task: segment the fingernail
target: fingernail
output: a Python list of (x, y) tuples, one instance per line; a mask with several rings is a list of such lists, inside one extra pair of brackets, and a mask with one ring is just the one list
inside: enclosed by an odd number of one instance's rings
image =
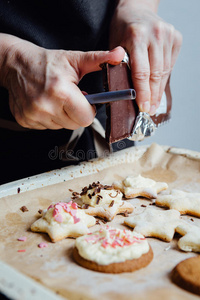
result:
[(149, 101), (145, 101), (147, 102), (142, 103), (141, 107), (141, 111), (145, 112), (149, 112), (150, 108), (150, 104)]
[(155, 114), (157, 107), (156, 105), (152, 105), (150, 108), (149, 114), (151, 115), (151, 116)]

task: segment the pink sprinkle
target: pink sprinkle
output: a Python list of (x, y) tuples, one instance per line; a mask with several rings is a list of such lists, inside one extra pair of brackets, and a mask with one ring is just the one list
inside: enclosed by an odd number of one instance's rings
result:
[(55, 206), (51, 204), (48, 208), (48, 211), (49, 209), (54, 207)]
[(80, 218), (78, 218), (75, 216), (73, 216), (74, 222), (75, 225), (77, 223), (80, 222)]
[(61, 214), (59, 214), (55, 216), (55, 220), (59, 223), (62, 223), (63, 222), (63, 218)]
[(77, 202), (76, 204), (75, 202), (71, 204), (71, 206), (73, 209), (77, 209)]
[(17, 250), (17, 252), (25, 252), (27, 250), (25, 249), (20, 249), (22, 250)]
[(23, 237), (20, 237), (16, 240), (21, 241), (26, 241), (27, 239), (27, 237), (25, 236), (21, 236)]
[(42, 242), (39, 244), (38, 245), (39, 248), (43, 248), (48, 247), (48, 244), (44, 242)]

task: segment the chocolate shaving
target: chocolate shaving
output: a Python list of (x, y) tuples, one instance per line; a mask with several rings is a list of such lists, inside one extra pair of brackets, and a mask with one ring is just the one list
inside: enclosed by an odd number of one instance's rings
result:
[(29, 211), (27, 207), (26, 206), (23, 206), (19, 209), (23, 212), (25, 212)]
[(92, 196), (94, 195), (88, 194), (88, 198), (91, 199), (92, 199)]
[(191, 218), (190, 220), (193, 222), (194, 222), (194, 219)]
[(128, 217), (128, 212), (126, 211), (123, 213), (121, 214), (125, 217)]
[(114, 204), (114, 200), (112, 200), (109, 206), (110, 207), (112, 207)]
[(107, 222), (107, 220), (103, 219), (102, 220), (101, 219), (102, 223), (106, 224)]
[(73, 191), (72, 196), (76, 197), (80, 195), (78, 192), (74, 192)]
[(87, 186), (83, 188), (81, 193), (80, 194), (81, 196), (86, 194), (88, 190)]
[(117, 191), (116, 189), (116, 195), (112, 196), (112, 193), (111, 193), (108, 195), (112, 198), (116, 198), (119, 193), (118, 189)]
[(84, 204), (83, 208), (86, 209), (88, 209), (89, 205), (90, 204)]
[(146, 207), (146, 205), (142, 204), (141, 207)]
[(73, 200), (76, 200), (80, 198), (77, 196), (75, 196), (70, 198)]
[(100, 198), (98, 194), (97, 197), (96, 204), (98, 205), (100, 201), (102, 198), (101, 196)]
[(96, 225), (100, 225), (100, 221), (98, 220), (96, 220)]
[(71, 192), (73, 192), (73, 190), (71, 189), (68, 190)]
[(21, 189), (20, 191), (20, 187), (18, 187), (17, 192), (18, 193), (20, 193)]
[(40, 214), (42, 214), (43, 210), (41, 209), (39, 209), (38, 212)]
[(149, 203), (149, 205), (156, 205), (155, 202), (151, 202), (153, 203)]

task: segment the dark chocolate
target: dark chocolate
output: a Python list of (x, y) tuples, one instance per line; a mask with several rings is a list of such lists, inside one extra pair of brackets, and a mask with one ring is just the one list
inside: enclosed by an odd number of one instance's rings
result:
[[(126, 138), (130, 136), (132, 132), (138, 110), (135, 100), (122, 100), (106, 104), (106, 113), (107, 117), (106, 126), (106, 141), (110, 144)], [(108, 64), (104, 64), (103, 67), (104, 83), (104, 87), (106, 91), (113, 91), (122, 90), (126, 89), (133, 88), (130, 71), (126, 62), (121, 62), (120, 64), (115, 66)]]

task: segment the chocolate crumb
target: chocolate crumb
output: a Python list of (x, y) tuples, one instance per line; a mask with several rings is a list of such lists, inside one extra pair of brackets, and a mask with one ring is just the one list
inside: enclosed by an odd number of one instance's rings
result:
[(80, 195), (78, 192), (72, 192), (72, 196), (76, 197)]
[(112, 200), (109, 206), (110, 207), (112, 207), (114, 204), (114, 200)]
[(193, 222), (194, 222), (194, 219), (193, 218), (189, 219)]
[(146, 205), (142, 204), (141, 207), (146, 207)]
[(18, 193), (20, 193), (21, 189), (20, 191), (20, 187), (18, 187), (17, 192)]
[(38, 211), (39, 214), (42, 214), (42, 211), (44, 210), (40, 209)]
[(128, 212), (126, 211), (123, 213), (121, 214), (125, 217), (128, 217)]
[(100, 198), (98, 194), (97, 197), (96, 204), (98, 205), (101, 199), (101, 196)]
[(73, 190), (71, 189), (68, 190), (71, 192), (73, 192)]
[(88, 198), (91, 199), (92, 199), (92, 196), (94, 195), (88, 194)]
[(26, 206), (23, 206), (19, 209), (23, 212), (25, 212), (29, 211), (27, 207)]
[(101, 219), (102, 223), (106, 224), (107, 222), (107, 220), (102, 219), (102, 221)]
[(149, 205), (156, 205), (155, 202), (151, 202), (153, 203), (149, 203)]
[(88, 209), (89, 205), (90, 204), (84, 204), (83, 208), (86, 209)]

